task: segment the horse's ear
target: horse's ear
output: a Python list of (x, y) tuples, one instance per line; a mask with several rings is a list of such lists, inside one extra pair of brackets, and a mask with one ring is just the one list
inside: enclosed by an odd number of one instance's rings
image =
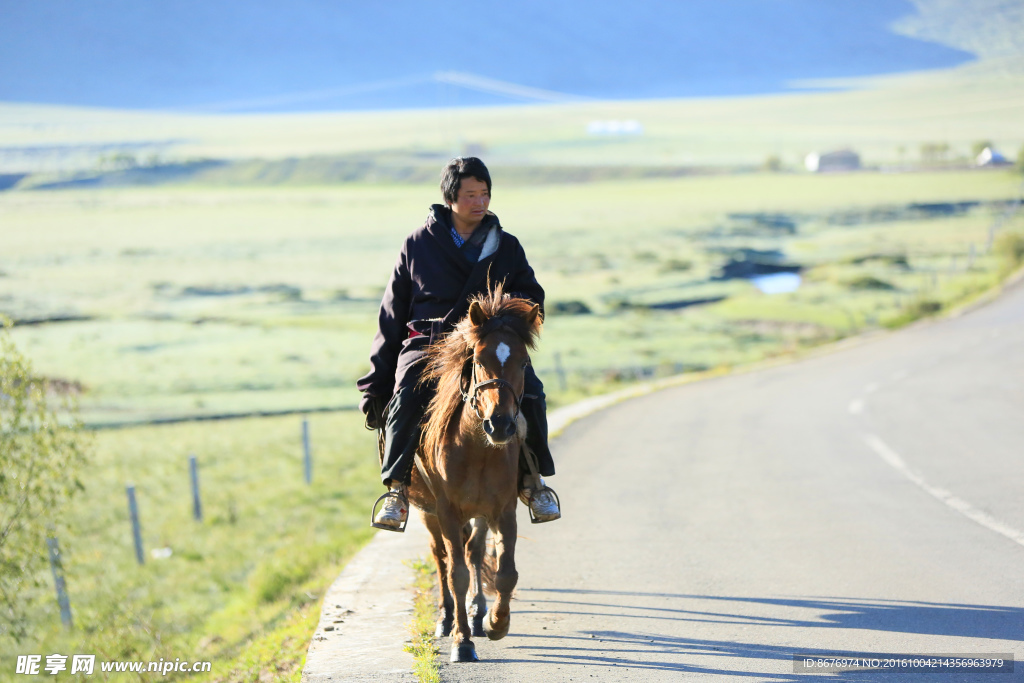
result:
[(469, 316), (470, 320), (474, 326), (479, 326), (486, 322), (486, 316), (479, 302), (475, 300), (471, 304), (469, 310)]
[(526, 318), (527, 325), (531, 328), (537, 327), (539, 324), (539, 320), (540, 312), (541, 308), (539, 304), (534, 304), (534, 305)]

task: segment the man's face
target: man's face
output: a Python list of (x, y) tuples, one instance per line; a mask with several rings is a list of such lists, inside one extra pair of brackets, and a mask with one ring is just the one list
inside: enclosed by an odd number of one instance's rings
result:
[(453, 213), (466, 223), (472, 225), (478, 224), (486, 214), (489, 206), (490, 196), (486, 183), (473, 177), (466, 177), (461, 180), (457, 198), (451, 206)]

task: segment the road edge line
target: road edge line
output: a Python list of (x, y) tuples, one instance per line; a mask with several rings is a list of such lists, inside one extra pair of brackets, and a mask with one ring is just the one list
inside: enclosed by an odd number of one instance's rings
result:
[(944, 489), (931, 485), (918, 474), (909, 468), (903, 458), (876, 435), (865, 432), (863, 438), (867, 446), (877, 454), (887, 464), (915, 485), (953, 510), (974, 522), (990, 530), (995, 532), (1024, 547), (1024, 533), (1004, 523)]

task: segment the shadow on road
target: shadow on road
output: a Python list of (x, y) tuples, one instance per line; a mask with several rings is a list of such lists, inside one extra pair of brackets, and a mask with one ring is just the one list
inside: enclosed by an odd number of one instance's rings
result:
[[(807, 674), (793, 673), (793, 655), (891, 655), (940, 654), (937, 649), (911, 653), (896, 647), (881, 653), (822, 648), (820, 639), (814, 647), (768, 645), (756, 642), (756, 632), (745, 631), (743, 641), (688, 638), (677, 634), (686, 631), (685, 622), (713, 623), (728, 627), (802, 629), (846, 629), (1012, 641), (1021, 640), (1024, 609), (998, 606), (836, 598), (753, 598), (643, 592), (532, 588), (521, 592), (517, 613), (552, 617), (569, 614), (595, 617), (612, 628), (558, 634), (556, 625), (550, 634), (517, 634), (520, 644), (509, 648), (529, 658), (502, 660), (508, 662), (546, 661), (566, 666), (608, 669), (673, 671), (681, 673), (734, 676), (776, 681), (806, 680)], [(832, 675), (829, 680), (883, 682), (907, 680), (907, 672), (851, 671)], [(939, 672), (928, 675), (928, 681), (1008, 680), (1001, 674)], [(978, 649), (970, 655), (1009, 651), (1005, 642)], [(794, 641), (793, 635), (782, 638), (773, 636), (765, 642)], [(765, 660), (775, 661), (766, 673)], [(638, 628), (621, 628), (634, 623)]]
[[(545, 589), (531, 588), (529, 592), (570, 596), (602, 596), (653, 598), (663, 602), (655, 606), (633, 605), (553, 598), (530, 598), (529, 603), (634, 610), (636, 614), (617, 615), (647, 619), (662, 619), (813, 628), (832, 627), (933, 635), (1010, 640), (1020, 640), (1024, 633), (1024, 609), (1016, 607), (906, 601), (824, 598), (753, 598), (623, 591), (598, 591), (575, 589)], [(745, 611), (712, 611), (673, 606), (666, 601), (712, 601), (716, 604), (750, 604), (812, 610), (815, 614), (800, 618), (772, 615), (758, 616)], [(559, 612), (582, 614), (586, 613), (559, 608)]]

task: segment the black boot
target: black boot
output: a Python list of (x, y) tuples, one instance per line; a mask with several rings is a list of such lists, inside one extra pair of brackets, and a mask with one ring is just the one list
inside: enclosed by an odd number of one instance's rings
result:
[(543, 389), (543, 385), (533, 370), (532, 366), (528, 366), (525, 378), (524, 397), (522, 404), (522, 413), (527, 422), (527, 432), (526, 443), (532, 450), (536, 457), (539, 473), (544, 476), (555, 476), (555, 467), (548, 443), (548, 427), (546, 413), (546, 397)]
[(410, 482), (421, 431), (421, 422), (433, 393), (430, 388), (422, 385), (413, 385), (408, 387), (401, 387), (390, 402), (384, 424), (385, 441), (382, 458), (382, 482), (391, 489), (374, 503), (374, 511), (379, 503), (383, 503), (379, 512), (371, 512), (371, 527), (404, 532), (408, 517), (409, 506), (405, 488)]

